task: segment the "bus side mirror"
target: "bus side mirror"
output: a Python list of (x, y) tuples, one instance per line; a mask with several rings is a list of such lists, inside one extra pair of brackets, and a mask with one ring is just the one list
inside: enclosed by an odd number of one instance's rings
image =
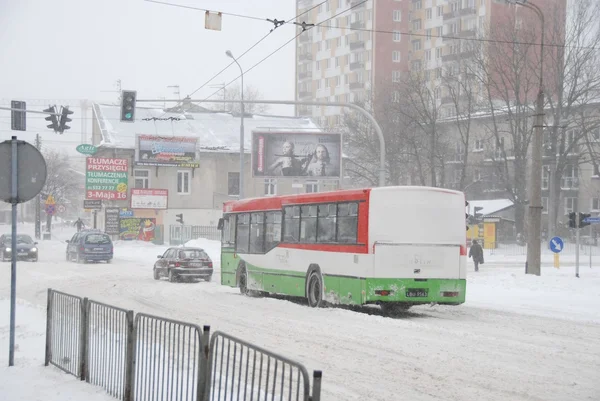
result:
[(224, 218), (220, 218), (218, 222), (217, 230), (218, 228), (218, 230), (222, 230), (224, 225)]

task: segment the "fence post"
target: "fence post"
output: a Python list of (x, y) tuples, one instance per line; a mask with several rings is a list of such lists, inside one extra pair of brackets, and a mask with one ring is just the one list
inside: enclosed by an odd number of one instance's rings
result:
[(315, 370), (314, 372), (313, 370), (313, 385), (312, 396), (311, 401), (320, 401), (321, 385), (322, 375), (322, 371)]
[(133, 399), (133, 376), (135, 360), (134, 359), (135, 332), (134, 327), (134, 312), (130, 310), (127, 313), (127, 336), (126, 355), (125, 359), (126, 363), (125, 372), (124, 395), (124, 401), (129, 401)]
[(210, 379), (209, 375), (210, 373), (208, 368), (210, 351), (209, 347), (210, 341), (210, 326), (206, 324), (203, 328), (203, 333), (201, 334), (200, 365), (199, 369), (198, 382), (197, 399), (200, 401), (207, 401), (210, 393)]
[(48, 288), (47, 294), (46, 327), (46, 332), (45, 355), (45, 366), (49, 365), (51, 358), (51, 351), (52, 337), (51, 333), (52, 327), (52, 320), (53, 310), (52, 306), (53, 298), (53, 292), (51, 288)]
[(81, 317), (80, 328), (81, 332), (80, 337), (80, 362), (80, 380), (85, 381), (87, 377), (87, 358), (88, 324), (88, 298), (83, 298), (81, 309)]

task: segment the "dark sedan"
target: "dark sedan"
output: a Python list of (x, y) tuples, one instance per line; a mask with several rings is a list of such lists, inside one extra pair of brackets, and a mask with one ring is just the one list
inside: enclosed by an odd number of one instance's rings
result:
[[(16, 248), (16, 255), (18, 260), (30, 260), (34, 262), (38, 262), (38, 250), (37, 243), (28, 235), (23, 235), (19, 234), (16, 238), (17, 245)], [(12, 247), (11, 234), (0, 235), (0, 253), (2, 257), (2, 261), (7, 261), (11, 260), (13, 251)]]
[(213, 264), (211, 259), (205, 251), (201, 248), (181, 247), (168, 248), (163, 255), (158, 255), (158, 259), (155, 263), (153, 271), (154, 273), (154, 279), (158, 280), (162, 277), (168, 277), (169, 281), (173, 282), (177, 281), (181, 278), (192, 279), (203, 279), (207, 281), (211, 281), (213, 270)]

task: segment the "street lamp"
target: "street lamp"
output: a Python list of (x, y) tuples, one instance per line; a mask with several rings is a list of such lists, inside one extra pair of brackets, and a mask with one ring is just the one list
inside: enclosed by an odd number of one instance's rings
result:
[(244, 101), (244, 97), (243, 70), (241, 66), (230, 50), (227, 50), (225, 54), (232, 59), (238, 66), (240, 70), (241, 74), (241, 112), (240, 135), (240, 164), (239, 187), (239, 199), (244, 199), (244, 134), (244, 116), (245, 112)]
[(532, 148), (532, 159), (530, 183), (529, 198), (529, 227), (527, 250), (527, 257), (526, 274), (534, 274), (539, 276), (541, 272), (541, 214), (542, 210), (541, 197), (542, 173), (542, 156), (544, 113), (543, 71), (544, 57), (544, 16), (542, 11), (537, 5), (530, 3), (526, 0), (504, 0), (510, 4), (519, 5), (533, 10), (540, 17), (541, 25), (540, 62), (539, 89), (537, 99), (536, 110), (535, 129), (531, 144)]

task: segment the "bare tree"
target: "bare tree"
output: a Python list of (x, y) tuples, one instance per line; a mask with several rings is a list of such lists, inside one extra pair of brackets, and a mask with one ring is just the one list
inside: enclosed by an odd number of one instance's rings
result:
[[(226, 87), (222, 89), (222, 99), (228, 101), (232, 101), (232, 103), (218, 104), (213, 108), (217, 110), (225, 110), (229, 112), (237, 113), (241, 113), (241, 104), (233, 101), (237, 101), (241, 100), (241, 93), (239, 84), (234, 86)], [(244, 105), (245, 112), (251, 114), (259, 114), (268, 112), (270, 105), (265, 104), (248, 103)], [(244, 100), (258, 100), (265, 99), (258, 88), (252, 86), (246, 85), (244, 89)]]

